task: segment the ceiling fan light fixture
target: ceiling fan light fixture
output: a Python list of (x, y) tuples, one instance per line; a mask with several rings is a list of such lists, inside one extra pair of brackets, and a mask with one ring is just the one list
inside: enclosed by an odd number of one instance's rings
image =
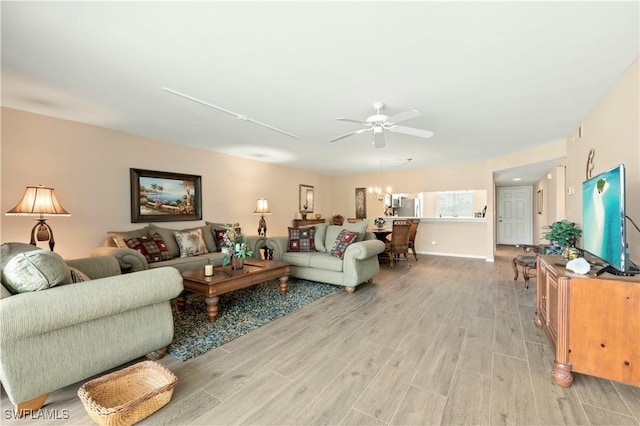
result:
[(392, 132), (402, 133), (423, 138), (429, 138), (433, 136), (433, 132), (426, 130), (404, 126), (398, 126), (397, 123), (414, 118), (418, 117), (422, 114), (417, 110), (411, 109), (394, 115), (390, 117), (379, 112), (384, 107), (384, 103), (377, 102), (372, 105), (377, 112), (363, 121), (345, 118), (338, 118), (335, 120), (356, 123), (366, 126), (364, 128), (333, 138), (328, 142), (333, 142), (367, 131), (372, 131), (373, 135), (373, 139), (372, 143), (375, 148), (381, 148), (385, 146), (384, 133), (385, 129)]

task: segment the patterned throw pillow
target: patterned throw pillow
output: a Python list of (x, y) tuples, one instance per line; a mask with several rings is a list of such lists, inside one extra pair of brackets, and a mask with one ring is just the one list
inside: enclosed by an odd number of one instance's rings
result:
[(314, 237), (315, 233), (315, 227), (311, 226), (311, 227), (296, 228), (288, 227), (289, 239), (288, 252), (315, 252), (315, 241)]
[(135, 237), (137, 238), (124, 239), (126, 246), (139, 252), (144, 256), (148, 263), (163, 261), (172, 259), (167, 246), (160, 234), (154, 233), (151, 237), (145, 236)]
[(175, 231), (174, 234), (175, 238), (180, 250), (180, 258), (199, 255), (208, 253), (203, 237), (202, 229), (198, 228), (190, 231)]
[(228, 232), (224, 229), (214, 229), (213, 232), (215, 240), (216, 246), (218, 252), (221, 252), (221, 250), (224, 245), (224, 235)]
[(213, 230), (213, 235), (215, 240), (216, 246), (216, 251), (221, 253), (221, 249), (224, 245), (224, 236), (226, 233), (228, 231), (220, 226), (227, 226), (234, 227), (236, 233), (241, 234), (241, 228), (238, 223), (224, 225), (224, 224), (204, 222), (212, 226)]
[(357, 237), (357, 233), (343, 229), (338, 236), (335, 241), (332, 247), (331, 251), (331, 255), (342, 259), (347, 248), (351, 243), (355, 241)]

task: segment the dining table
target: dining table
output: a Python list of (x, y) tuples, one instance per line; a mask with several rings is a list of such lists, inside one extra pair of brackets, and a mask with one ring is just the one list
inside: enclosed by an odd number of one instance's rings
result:
[[(391, 227), (385, 227), (381, 228), (375, 227), (369, 227), (367, 231), (374, 233), (377, 239), (381, 241), (386, 244), (390, 241), (386, 238), (392, 233)], [(384, 251), (380, 253), (379, 252), (378, 257), (379, 263), (389, 263), (389, 254), (385, 251)]]
[(390, 227), (384, 227), (380, 228), (376, 227), (371, 227), (367, 230), (375, 234), (377, 239), (383, 242), (384, 242), (388, 241), (386, 237), (392, 233), (392, 228)]

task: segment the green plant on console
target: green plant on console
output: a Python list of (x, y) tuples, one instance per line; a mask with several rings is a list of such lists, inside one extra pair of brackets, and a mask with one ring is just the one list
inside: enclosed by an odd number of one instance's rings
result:
[(224, 241), (223, 246), (221, 249), (225, 256), (221, 265), (226, 266), (231, 262), (231, 258), (234, 257), (245, 259), (250, 257), (254, 254), (248, 247), (245, 240), (245, 237), (233, 227), (225, 226), (226, 232), (224, 235)]
[(561, 249), (556, 254), (561, 254), (566, 258), (573, 258), (578, 257), (578, 251), (574, 248), (578, 238), (582, 235), (582, 230), (573, 223), (565, 219), (555, 222), (548, 226), (543, 227), (549, 231), (545, 233), (543, 237), (548, 240), (553, 244), (559, 245)]
[(544, 238), (551, 242), (555, 242), (563, 248), (575, 246), (577, 239), (582, 235), (582, 230), (573, 223), (568, 221), (567, 219), (562, 219), (564, 220), (554, 222), (549, 226), (545, 226), (544, 228), (550, 231), (544, 234)]

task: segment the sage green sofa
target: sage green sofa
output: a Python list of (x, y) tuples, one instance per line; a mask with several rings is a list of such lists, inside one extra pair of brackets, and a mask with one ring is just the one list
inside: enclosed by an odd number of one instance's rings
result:
[[(315, 225), (314, 243), (315, 251), (307, 252), (289, 252), (289, 236), (267, 237), (266, 246), (273, 251), (273, 259), (291, 264), (290, 276), (319, 282), (327, 283), (346, 287), (347, 292), (352, 293), (358, 285), (372, 280), (379, 271), (378, 254), (383, 252), (385, 247), (384, 243), (378, 240), (373, 233), (366, 231), (368, 222), (360, 222), (355, 224), (333, 225), (323, 224)], [(343, 229), (358, 233), (358, 238), (347, 247), (342, 259), (331, 254), (332, 247), (337, 237)]]
[[(121, 275), (118, 260), (112, 256), (64, 260), (55, 254), (24, 243), (6, 243), (1, 246), (2, 284), (0, 291), (0, 380), (10, 400), (19, 409), (38, 409), (44, 402), (48, 393), (85, 379), (165, 347), (172, 341), (174, 331), (170, 300), (178, 296), (183, 289), (181, 274), (175, 268), (163, 268)], [(43, 259), (47, 253), (49, 258), (59, 258), (63, 265), (75, 268), (59, 273), (41, 267), (35, 272), (31, 271), (20, 282), (21, 269), (31, 269), (15, 261), (20, 259), (31, 265), (38, 265), (38, 256)], [(30, 291), (25, 285), (43, 277), (44, 285)], [(72, 283), (72, 277), (77, 277), (81, 282)], [(70, 274), (61, 279), (62, 273)], [(56, 264), (57, 272), (62, 269)]]
[[(142, 228), (130, 231), (116, 232), (109, 232), (101, 247), (94, 249), (90, 255), (95, 256), (113, 256), (117, 258), (123, 271), (133, 272), (170, 266), (182, 271), (201, 268), (210, 263), (215, 266), (220, 266), (224, 257), (216, 243), (216, 231), (224, 230), (223, 226), (228, 224), (205, 222), (205, 225), (187, 229), (173, 229), (159, 226), (152, 223)], [(157, 233), (161, 236), (167, 247), (170, 260), (149, 261), (147, 257), (138, 251), (127, 247), (123, 240), (142, 237), (150, 237)], [(184, 231), (200, 229), (207, 249), (207, 253), (185, 257), (181, 257), (180, 249), (174, 237), (175, 231)], [(261, 258), (260, 249), (265, 246), (266, 238), (256, 235), (244, 236), (248, 247), (252, 251), (255, 258)], [(237, 230), (240, 227), (236, 224)]]

